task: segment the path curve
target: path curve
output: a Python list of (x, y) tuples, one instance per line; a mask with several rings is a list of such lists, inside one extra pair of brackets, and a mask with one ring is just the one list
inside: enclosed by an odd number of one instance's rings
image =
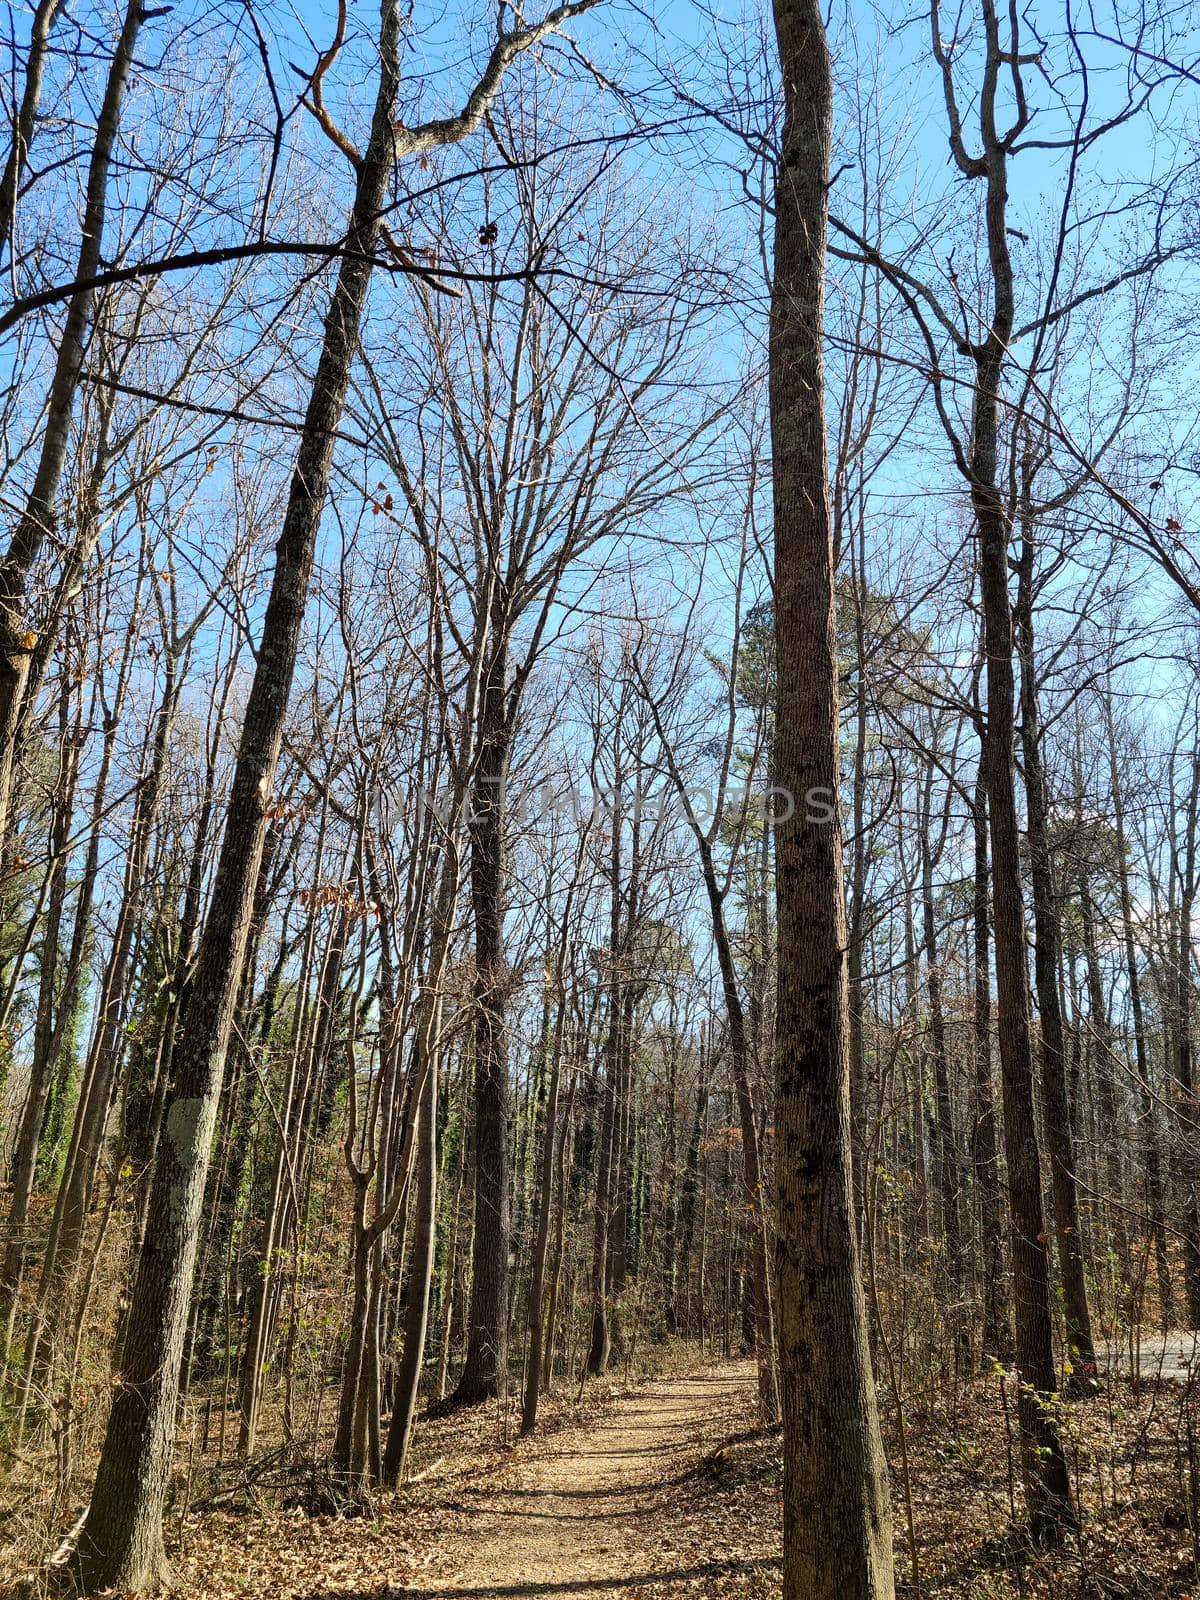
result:
[(420, 1581), (401, 1591), (407, 1600), (483, 1600), (487, 1597), (616, 1597), (643, 1593), (643, 1588), (703, 1575), (683, 1554), (663, 1548), (661, 1493), (673, 1475), (717, 1446), (729, 1431), (730, 1419), (753, 1393), (754, 1365), (738, 1363), (683, 1377), (660, 1380), (618, 1404), (606, 1419), (554, 1441), (556, 1453), (531, 1455), (505, 1470), (502, 1481), (476, 1483), (455, 1493), (453, 1528)]

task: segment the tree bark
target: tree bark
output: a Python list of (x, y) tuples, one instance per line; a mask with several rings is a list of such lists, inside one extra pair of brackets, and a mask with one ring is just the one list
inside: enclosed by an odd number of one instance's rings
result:
[(306, 603), (315, 542), (327, 492), (336, 430), (342, 411), (372, 269), (373, 246), (393, 164), (395, 109), (398, 89), (400, 16), (396, 0), (381, 0), (380, 77), (369, 143), (360, 165), (343, 257), (325, 323), (322, 348), (299, 447), (233, 778), (226, 826), (175, 1068), (175, 1092), (155, 1162), (149, 1223), (134, 1283), (120, 1374), (74, 1568), (80, 1587), (157, 1591), (169, 1581), (161, 1518), (172, 1456), (180, 1368), (212, 1136), (251, 916), (253, 897)]
[(510, 1222), (508, 1127), (509, 1082), (505, 1023), (504, 892), (504, 793), (510, 733), (505, 702), (507, 654), (501, 645), (489, 667), (483, 694), (479, 757), (474, 780), (469, 821), (471, 893), (475, 924), (474, 1108), (475, 1112), (475, 1218), (467, 1358), (453, 1398), (456, 1404), (475, 1404), (498, 1396), (506, 1385)]
[(1008, 1360), (1012, 1346), (1005, 1282), (999, 1172), (991, 1050), (991, 1014), (988, 844), (987, 839), (987, 803), (981, 762), (972, 807), (974, 850), (973, 934), (974, 990), (973, 1023), (975, 1110), (972, 1155), (979, 1210), (983, 1311), (982, 1344), (984, 1356)]
[(73, 1010), (78, 977), (74, 970), (77, 963), (60, 947), (68, 884), (69, 838), (79, 771), (82, 701), (72, 727), (70, 716), (70, 679), (64, 678), (57, 737), (61, 758), (53, 799), (49, 846), (51, 855), (51, 889), (43, 933), (40, 979), (29, 1082), (19, 1122), (10, 1167), (11, 1196), (5, 1227), (6, 1242), (0, 1274), (0, 1340), (7, 1359), (13, 1318), (28, 1245), (29, 1204), (32, 1198), (40, 1137), (62, 1037)]
[(769, 362), (774, 497), (777, 688), (775, 783), (795, 809), (777, 824), (778, 976), (776, 1154), (781, 1393), (784, 1434), (784, 1600), (883, 1600), (893, 1594), (890, 1503), (869, 1354), (852, 1185), (845, 911), (838, 795), (837, 667), (833, 559), (823, 393), (824, 270), (832, 125), (832, 75), (821, 10), (812, 0), (775, 0), (774, 17), (782, 72), (784, 122), (777, 174)]
[(403, 1351), (395, 1388), (395, 1398), (382, 1465), (382, 1482), (391, 1487), (402, 1481), (413, 1430), (424, 1359), (436, 1239), (437, 1176), (437, 1042), (430, 1039), (431, 1051), (418, 1113), (419, 1118), (416, 1178), (416, 1204), (413, 1216), (413, 1242), (409, 1265)]
[(1059, 978), (1061, 943), (1047, 823), (1047, 804), (1038, 713), (1032, 584), (1034, 551), (1029, 503), (1032, 488), (1029, 461), (1021, 461), (1022, 532), (1015, 625), (1021, 660), (1021, 741), (1027, 806), (1027, 831), (1034, 924), (1034, 968), (1040, 1026), (1042, 1092), (1051, 1169), (1053, 1206), (1071, 1376), (1069, 1391), (1077, 1395), (1092, 1391), (1096, 1362), (1087, 1292), (1067, 1079), (1067, 1062)]

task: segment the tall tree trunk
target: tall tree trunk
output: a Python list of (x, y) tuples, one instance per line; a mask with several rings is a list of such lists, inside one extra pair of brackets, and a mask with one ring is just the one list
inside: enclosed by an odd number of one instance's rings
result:
[(832, 121), (832, 75), (821, 10), (814, 0), (775, 0), (774, 15), (782, 73), (784, 122), (775, 189), (775, 227), (769, 363), (774, 498), (777, 691), (775, 782), (794, 808), (777, 826), (778, 974), (776, 1156), (781, 1392), (784, 1439), (784, 1600), (881, 1600), (894, 1594), (889, 1496), (869, 1354), (852, 1184), (845, 909), (839, 815), (837, 668), (833, 561), (823, 395), (824, 272)]
[(866, 580), (864, 566), (865, 517), (851, 546), (854, 563), (851, 582), (854, 607), (854, 752), (852, 768), (851, 824), (852, 828), (848, 934), (848, 993), (853, 1129), (853, 1178), (860, 1243), (867, 1220), (867, 1160), (871, 1137), (864, 1007), (863, 950), (866, 933), (866, 891), (868, 856), (866, 820), (866, 758), (868, 735), (868, 686), (866, 666)]
[(328, 489), (335, 433), (341, 415), (370, 279), (378, 221), (392, 170), (399, 71), (400, 14), (396, 0), (381, 0), (380, 77), (369, 143), (359, 166), (346, 246), (325, 323), (323, 344), (307, 410), (232, 781), (226, 826), (175, 1067), (175, 1092), (156, 1158), (148, 1227), (131, 1296), (120, 1382), (115, 1394), (90, 1505), (74, 1561), (80, 1587), (157, 1590), (169, 1581), (161, 1517), (171, 1462), (180, 1369), (211, 1142), (251, 916), (256, 880), (307, 598), (316, 537)]
[[(979, 361), (971, 455), (971, 489), (979, 533), (987, 684), (987, 777), (1002, 1091), (1011, 1224), (1017, 1368), (1021, 1379), (1018, 1408), (1023, 1480), (1032, 1533), (1038, 1540), (1052, 1540), (1071, 1515), (1069, 1476), (1053, 1409), (1056, 1381), (1053, 1355), (1050, 1275), (1034, 1108), (1033, 1061), (1019, 836), (1015, 794), (1014, 714), (1015, 692), (1008, 573), (1009, 526), (997, 484), (1000, 368), (1012, 323), (1010, 282), (1005, 306), (988, 340), (988, 353)], [(989, 228), (1004, 233), (1004, 210), (989, 203)]]
[(506, 703), (506, 651), (498, 644), (483, 689), (479, 757), (474, 780), (469, 821), (471, 894), (475, 926), (474, 1110), (475, 1216), (467, 1357), (453, 1399), (460, 1404), (473, 1404), (498, 1396), (506, 1385), (510, 1223), (508, 1128), (509, 1091), (505, 1009), (507, 980), (504, 950), (504, 882), (505, 786), (510, 734)]
[(681, 1323), (685, 1336), (692, 1336), (694, 1324), (691, 1265), (692, 1250), (696, 1234), (697, 1210), (697, 1197), (700, 1185), (701, 1148), (707, 1120), (707, 1086), (704, 1076), (704, 1060), (702, 1049), (700, 1063), (701, 1071), (692, 1130), (688, 1145), (680, 1202), (682, 1234), (680, 1250), (683, 1296), (683, 1315)]
[[(606, 1372), (611, 1352), (608, 1310), (609, 1273), (609, 1239), (612, 1214), (612, 1191), (616, 1167), (615, 1149), (619, 1093), (621, 1005), (620, 984), (614, 973), (610, 987), (608, 1029), (605, 1041), (605, 1081), (596, 1149), (596, 1176), (591, 1285), (591, 1329), (587, 1365), (588, 1374), (599, 1376)], [(610, 945), (615, 968), (616, 948)]]
[[(386, 1447), (380, 1464), (383, 1483), (393, 1485), (402, 1479), (410, 1445), (424, 1362), (437, 1234), (437, 1112), (441, 1016), (444, 973), (454, 935), (454, 914), (460, 879), (460, 850), (457, 841), (463, 792), (462, 780), (456, 780), (450, 842), (445, 854), (433, 913), (430, 958), (418, 1007), (413, 1066), (417, 1104), (410, 1113), (415, 1122), (417, 1186), (402, 1359), (396, 1382), (396, 1394)], [(407, 1156), (401, 1152), (395, 1182), (408, 1182)], [(452, 1278), (454, 1247), (452, 1239), (446, 1270), (447, 1281)], [(443, 1328), (443, 1352), (450, 1335), (448, 1318)]]
[[(287, 1074), (283, 1087), (270, 1190), (251, 1291), (251, 1301), (239, 1380), (239, 1453), (248, 1457), (255, 1447), (263, 1381), (280, 1294), (279, 1269), (297, 1219), (297, 1170), (299, 1153), (304, 1149), (318, 1060), (330, 1046), (347, 935), (346, 915), (337, 916), (328, 942), (317, 987), (315, 1015), (310, 1014), (308, 1001), (318, 919), (316, 889), (309, 901), (309, 915), (292, 1027)], [(324, 810), (315, 845), (314, 885), (319, 884), (324, 856), (326, 817)]]
[(566, 1233), (569, 1201), (568, 1180), (572, 1141), (572, 1116), (578, 1077), (577, 1070), (573, 1072), (558, 1144), (557, 1171), (557, 1199), (553, 1253), (549, 1269), (544, 1320), (543, 1357), (543, 1390), (550, 1393), (553, 1385), (556, 1328), (560, 1283), (566, 1250)]
[[(1016, 1358), (1021, 1381), (1018, 1409), (1022, 1471), (1031, 1532), (1038, 1541), (1052, 1541), (1073, 1518), (1068, 1471), (1055, 1416), (1050, 1273), (1035, 1119), (1033, 1054), (1019, 834), (1015, 789), (1015, 686), (1009, 577), (1010, 511), (1001, 491), (999, 454), (1004, 370), (1015, 324), (1014, 279), (1007, 222), (1009, 146), (996, 127), (998, 83), (1005, 66), (994, 0), (984, 0), (985, 59), (979, 118), (984, 154), (968, 158), (959, 133), (951, 136), (959, 170), (985, 184), (984, 219), (992, 301), (986, 333), (971, 350), (975, 382), (970, 434), (964, 463), (978, 535), (986, 686), (986, 775), (990, 831), (999, 1045), (1011, 1225)], [(949, 64), (943, 66), (948, 105), (956, 118)], [(935, 53), (944, 56), (934, 11)]]
[(918, 955), (910, 884), (905, 883), (904, 926), (905, 950), (904, 975), (905, 1009), (910, 1014), (915, 1043), (909, 1063), (910, 1079), (909, 1091), (912, 1165), (914, 1195), (913, 1212), (913, 1247), (923, 1258), (927, 1257), (932, 1237), (925, 1104), (925, 1048), (919, 1025), (920, 994), (918, 976)]
[(1055, 1230), (1062, 1283), (1066, 1337), (1072, 1373), (1068, 1387), (1075, 1396), (1091, 1391), (1096, 1365), (1086, 1281), (1067, 1078), (1067, 1059), (1059, 981), (1061, 943), (1047, 821), (1047, 802), (1038, 711), (1033, 605), (1032, 467), (1027, 457), (1021, 461), (1021, 548), (1018, 566), (1018, 595), (1014, 621), (1021, 660), (1020, 716), (1034, 928), (1034, 968), (1040, 1024), (1041, 1073), (1046, 1136), (1050, 1159)]
[(999, 1172), (991, 1050), (991, 1013), (989, 903), (989, 871), (987, 829), (987, 803), (981, 764), (972, 806), (974, 852), (973, 935), (974, 994), (973, 1025), (975, 1116), (972, 1149), (980, 1226), (983, 1315), (982, 1340), (984, 1357), (1007, 1359), (1011, 1351), (1011, 1335), (1005, 1287)]

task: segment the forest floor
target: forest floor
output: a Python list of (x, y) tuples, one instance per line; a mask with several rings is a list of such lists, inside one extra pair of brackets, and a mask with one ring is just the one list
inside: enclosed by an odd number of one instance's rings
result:
[(763, 1548), (705, 1517), (705, 1462), (746, 1429), (754, 1405), (754, 1363), (734, 1362), (650, 1381), (600, 1387), (580, 1418), (566, 1399), (548, 1412), (549, 1431), (528, 1442), (499, 1439), (485, 1409), (435, 1420), (424, 1428), (420, 1480), (397, 1496), (382, 1498), (371, 1517), (314, 1520), (297, 1513), (247, 1517), (218, 1511), (186, 1519), (174, 1565), (180, 1593), (193, 1597), (276, 1596), (281, 1600), (483, 1600), (491, 1596), (610, 1597), (621, 1600), (682, 1595), (768, 1595), (778, 1591), (776, 1537)]
[(526, 1457), (501, 1476), (473, 1486), (457, 1498), (461, 1519), (434, 1555), (428, 1575), (401, 1592), (415, 1600), (444, 1596), (460, 1600), (480, 1600), (486, 1596), (630, 1596), (714, 1592), (714, 1582), (753, 1577), (778, 1564), (768, 1552), (754, 1556), (735, 1547), (734, 1528), (714, 1539), (713, 1530), (693, 1528), (684, 1514), (689, 1482), (700, 1460), (715, 1450), (745, 1414), (755, 1375), (751, 1363), (660, 1381), (616, 1405), (604, 1420), (559, 1439), (553, 1454)]
[[(300, 1457), (277, 1477), (244, 1475), (242, 1466), (186, 1471), (174, 1484), (177, 1507), (167, 1527), (178, 1595), (191, 1600), (534, 1600), (684, 1600), (779, 1600), (781, 1436), (756, 1424), (754, 1364), (743, 1360), (687, 1371), (683, 1349), (661, 1358), (677, 1364), (653, 1379), (621, 1377), (550, 1397), (534, 1440), (518, 1440), (510, 1406), (479, 1407), (422, 1421), (415, 1480), (396, 1495), (381, 1495), (361, 1516), (310, 1515)], [(909, 1499), (897, 1433), (889, 1426), (898, 1596), (917, 1600), (1200, 1600), (1200, 1392), (1191, 1381), (1132, 1381), (1109, 1364), (1097, 1396), (1065, 1405), (1060, 1418), (1082, 1525), (1055, 1553), (1032, 1552), (1011, 1534), (1021, 1497), (1014, 1475), (1012, 1382), (1000, 1373), (906, 1398)], [(917, 1540), (915, 1565), (908, 1537), (909, 1511)], [(0, 1552), (0, 1589), (12, 1571)], [(881, 1395), (885, 1421), (895, 1414)]]
[[(756, 1423), (753, 1363), (734, 1362), (623, 1385), (591, 1386), (582, 1418), (571, 1394), (555, 1398), (537, 1439), (516, 1441), (499, 1411), (462, 1413), (424, 1424), (419, 1481), (358, 1520), (206, 1515), (185, 1519), (176, 1569), (184, 1595), (312, 1600), (478, 1600), (545, 1596), (555, 1600), (779, 1600), (781, 1437)], [(1060, 1420), (1082, 1518), (1080, 1532), (1053, 1553), (1032, 1552), (1011, 1533), (1022, 1502), (1015, 1478), (1011, 1380), (984, 1377), (929, 1398), (910, 1395), (907, 1442), (916, 1563), (907, 1537), (909, 1506), (902, 1472), (892, 1476), (898, 1594), (911, 1600), (1199, 1600), (1200, 1421), (1193, 1385), (1172, 1381), (1135, 1382), (1110, 1372), (1096, 1397), (1064, 1406)], [(886, 1442), (894, 1469), (902, 1458), (893, 1429)]]

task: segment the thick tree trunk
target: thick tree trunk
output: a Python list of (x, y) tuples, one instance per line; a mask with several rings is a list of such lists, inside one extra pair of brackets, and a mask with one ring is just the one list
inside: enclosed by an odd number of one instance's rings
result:
[(509, 1088), (505, 1014), (507, 980), (504, 951), (504, 794), (510, 734), (506, 704), (506, 654), (501, 647), (489, 670), (483, 692), (479, 758), (474, 780), (469, 821), (471, 894), (475, 926), (474, 1108), (475, 1216), (467, 1357), (453, 1398), (457, 1404), (474, 1404), (500, 1395), (506, 1386), (510, 1224), (508, 1129)]
[(880, 1600), (893, 1594), (890, 1504), (869, 1354), (852, 1185), (845, 911), (839, 817), (837, 670), (833, 561), (824, 418), (822, 341), (827, 193), (832, 132), (832, 76), (821, 11), (812, 0), (774, 0), (785, 112), (777, 177), (769, 361), (774, 496), (777, 693), (775, 783), (795, 809), (777, 825), (778, 976), (776, 1154), (781, 1401), (784, 1432), (784, 1600)]
[(175, 1092), (156, 1159), (148, 1227), (132, 1292), (121, 1373), (101, 1453), (93, 1495), (73, 1564), (81, 1587), (156, 1590), (169, 1581), (162, 1531), (162, 1512), (171, 1462), (180, 1369), (210, 1149), (253, 904), (253, 897), (306, 603), (315, 542), (328, 488), (335, 432), (342, 411), (369, 283), (378, 220), (392, 170), (400, 24), (397, 0), (381, 0), (380, 78), (369, 144), (358, 173), (345, 253), (325, 323), (323, 345), (307, 410), (232, 781), (226, 827), (175, 1068)]

